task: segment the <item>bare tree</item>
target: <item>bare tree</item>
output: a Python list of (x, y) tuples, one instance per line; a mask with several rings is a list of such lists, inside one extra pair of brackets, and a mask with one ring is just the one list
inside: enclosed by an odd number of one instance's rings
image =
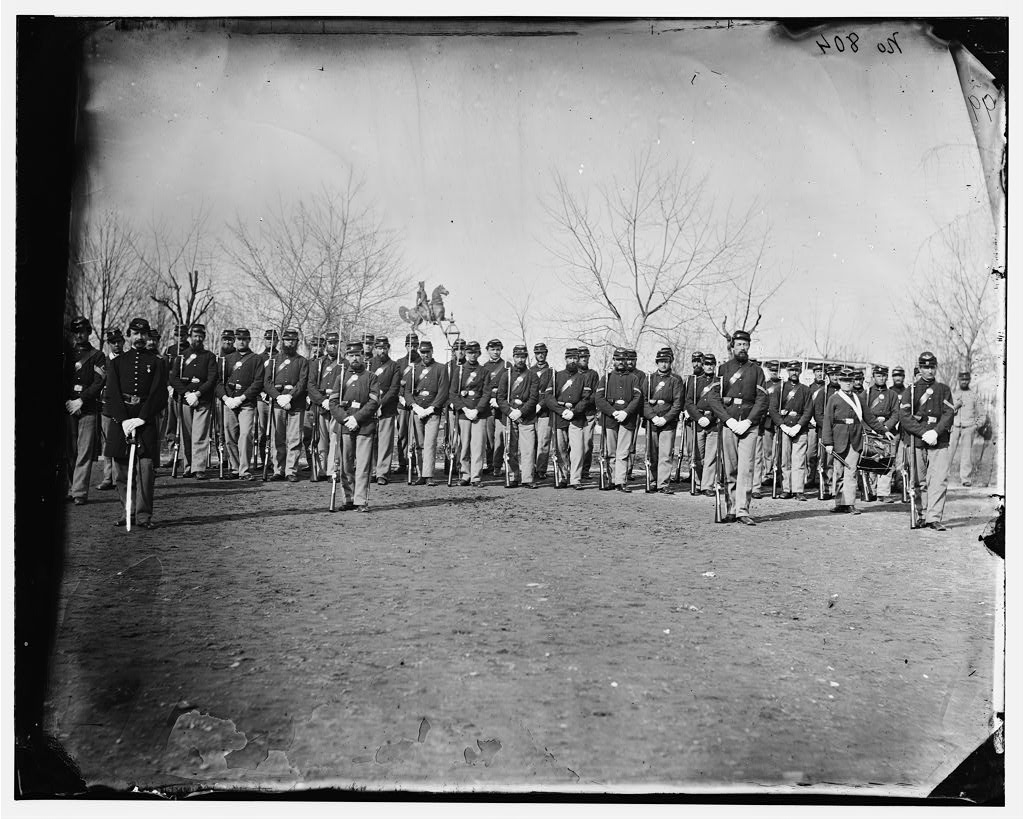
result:
[(69, 315), (84, 315), (90, 320), (98, 339), (102, 342), (105, 332), (116, 327), (123, 328), (137, 314), (144, 314), (148, 299), (147, 286), (143, 263), (136, 251), (138, 234), (122, 214), (111, 210), (98, 214), (86, 224), (73, 250), (67, 288), (66, 309)]
[(579, 193), (557, 172), (553, 179), (554, 194), (544, 205), (555, 229), (550, 251), (559, 262), (564, 282), (579, 298), (581, 309), (567, 319), (573, 335), (585, 343), (597, 345), (617, 344), (637, 348), (646, 337), (673, 338), (683, 323), (700, 316), (700, 289), (731, 283), (738, 272), (736, 265), (752, 220), (753, 208), (737, 219), (728, 209), (721, 214), (707, 193), (705, 181), (694, 178), (689, 168), (663, 169), (652, 164), (649, 153), (636, 160), (631, 179), (598, 187), (599, 205), (592, 205), (589, 193)]
[(173, 323), (188, 326), (205, 318), (214, 305), (216, 294), (212, 281), (213, 260), (206, 234), (208, 210), (201, 206), (184, 227), (176, 230), (169, 228), (165, 222), (154, 219), (150, 225), (146, 246), (135, 245), (139, 256), (150, 277), (150, 300), (165, 309)]
[(273, 327), (297, 326), (306, 337), (337, 328), (344, 338), (365, 330), (390, 331), (399, 323), (389, 308), (408, 285), (397, 240), (367, 204), (362, 203), (361, 186), (350, 177), (344, 188), (336, 189), (322, 188), (319, 193), (289, 205), (279, 201), (276, 209), (254, 223), (237, 216), (230, 228), (231, 240), (224, 245), (225, 255), (260, 298), (255, 302), (259, 320)]
[[(771, 273), (767, 268), (766, 256), (769, 243), (769, 232), (766, 228), (756, 249), (747, 255), (741, 247), (735, 254), (741, 270), (730, 278), (724, 285), (703, 287), (703, 311), (712, 325), (728, 345), (731, 341), (733, 330), (744, 329), (753, 334), (763, 318), (765, 307), (786, 280), (785, 275)], [(722, 316), (721, 324), (717, 322), (718, 314)]]
[(991, 228), (983, 208), (948, 224), (930, 238), (919, 258), (924, 261), (914, 278), (911, 300), (913, 310), (912, 321), (903, 323), (908, 350), (914, 351), (913, 356), (925, 349), (932, 349), (939, 361), (940, 380), (954, 381), (958, 370), (967, 369), (978, 374), (993, 374), (999, 365), (1004, 329), (997, 291), (999, 284), (997, 275), (991, 271), (989, 250), (984, 240), (990, 235)]
[(535, 290), (531, 288), (526, 291), (519, 291), (518, 295), (514, 297), (500, 291), (498, 295), (510, 310), (515, 321), (514, 325), (498, 325), (502, 330), (513, 334), (523, 345), (527, 345), (530, 353), (528, 340), (531, 336), (531, 320), (534, 314), (535, 302)]
[(863, 352), (847, 341), (841, 341), (838, 334), (839, 322), (838, 310), (839, 304), (836, 300), (830, 300), (827, 310), (816, 303), (812, 308), (802, 311), (799, 322), (804, 331), (804, 338), (810, 342), (794, 352), (828, 362), (863, 361)]

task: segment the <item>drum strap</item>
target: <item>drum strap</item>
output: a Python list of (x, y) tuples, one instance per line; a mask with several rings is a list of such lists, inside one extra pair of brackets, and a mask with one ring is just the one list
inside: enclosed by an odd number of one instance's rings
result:
[(863, 416), (859, 400), (855, 394), (852, 401), (844, 392), (840, 391), (838, 394), (842, 400), (844, 400), (854, 411), (859, 421), (863, 422)]

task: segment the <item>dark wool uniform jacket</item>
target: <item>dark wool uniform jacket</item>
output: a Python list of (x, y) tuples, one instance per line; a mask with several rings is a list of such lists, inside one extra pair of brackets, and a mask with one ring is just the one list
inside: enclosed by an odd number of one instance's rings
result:
[(886, 430), (894, 431), (898, 425), (899, 417), (899, 398), (887, 387), (872, 386), (867, 389), (864, 402), (869, 413), (883, 422)]
[(773, 379), (766, 379), (765, 387), (767, 395), (767, 402), (765, 411), (762, 417), (762, 429), (770, 431), (775, 429), (776, 423), (770, 411), (773, 405), (777, 405), (779, 396), (779, 391), (784, 381), (780, 379), (771, 378)]
[(434, 360), (430, 365), (426, 366), (420, 361), (410, 365), (407, 373), (403, 377), (404, 385), (403, 389), (407, 404), (414, 403), (422, 408), (433, 407), (435, 414), (440, 415), (449, 399), (450, 381), (446, 366)]
[(159, 457), (159, 431), (157, 421), (167, 402), (167, 380), (166, 363), (153, 351), (132, 349), (111, 361), (107, 367), (106, 386), (106, 413), (118, 423), (111, 425), (104, 449), (104, 456), (120, 459), (128, 458), (128, 445), (121, 426), (122, 422), (130, 418), (142, 418), (146, 423), (136, 430), (136, 440), (139, 445), (137, 457), (155, 459)]
[(537, 376), (540, 399), (538, 402), (537, 413), (540, 414), (542, 410), (541, 401), (545, 393), (550, 390), (551, 384), (551, 380), (554, 370), (549, 364), (545, 363), (543, 367), (536, 364), (528, 369)]
[[(602, 414), (602, 424), (612, 431), (622, 427), (631, 431), (636, 428), (638, 414), (645, 396), (642, 390), (643, 380), (634, 373), (611, 371), (600, 378), (594, 398), (597, 411)], [(611, 414), (618, 411), (624, 411), (628, 414), (626, 420), (620, 424)]]
[(683, 398), (684, 386), (681, 377), (671, 372), (664, 375), (656, 371), (648, 376), (643, 392), (642, 414), (645, 419), (649, 420), (659, 416), (665, 418), (666, 424), (659, 429), (673, 429), (676, 425), (683, 406)]
[(322, 357), (317, 359), (309, 361), (309, 376), (307, 390), (312, 405), (318, 416), (327, 416), (331, 412), (322, 407), (323, 400), (334, 397), (332, 390), (337, 379), (339, 373), (345, 366), (344, 360), (339, 363), (338, 359), (333, 357)]
[(712, 410), (707, 397), (718, 388), (719, 380), (716, 376), (705, 375), (697, 376), (696, 385), (696, 401), (686, 405), (686, 414), (695, 421), (702, 417), (708, 418), (710, 422), (708, 426), (702, 428), (706, 431), (716, 430), (719, 420)]
[(379, 391), (379, 417), (384, 418), (396, 417), (398, 411), (401, 386), (401, 372), (397, 362), (388, 357), (372, 359), (369, 368), (376, 379)]
[(835, 453), (841, 457), (851, 448), (858, 452), (863, 450), (863, 429), (864, 425), (879, 433), (886, 432), (883, 423), (867, 412), (859, 396), (852, 392), (844, 395), (852, 402), (860, 406), (863, 424), (854, 409), (838, 394), (831, 395), (826, 403), (823, 425), (821, 431), (821, 441), (824, 446), (833, 446)]
[(841, 389), (837, 386), (826, 382), (820, 386), (816, 383), (811, 385), (812, 414), (813, 424), (820, 432), (823, 422), (825, 407), (828, 399)]
[(480, 366), (484, 368), (487, 374), (487, 377), (485, 382), (488, 393), (488, 402), (490, 406), (490, 399), (496, 399), (497, 378), (499, 377), (502, 370), (507, 368), (508, 362), (499, 356), (495, 362), (488, 359), (480, 362)]
[[(565, 370), (554, 373), (553, 384), (549, 385), (548, 390), (542, 397), (542, 404), (550, 412), (556, 413), (554, 421), (556, 429), (568, 429), (570, 425), (581, 428), (586, 425), (586, 411), (591, 399), (590, 389), (580, 373)], [(573, 418), (568, 422), (560, 414), (567, 408), (573, 411)]]
[[(780, 384), (775, 395), (769, 399), (768, 412), (776, 426), (798, 426), (801, 434), (807, 430), (812, 414), (811, 389), (806, 385), (787, 381)], [(779, 409), (779, 399), (783, 408)]]
[(450, 377), (449, 400), (453, 409), (460, 417), (464, 417), (461, 412), (464, 408), (479, 410), (478, 419), (488, 417), (490, 413), (489, 401), (492, 394), (492, 386), (490, 382), (491, 371), (480, 364), (471, 364), (467, 362), (455, 370), (454, 374)]
[(83, 403), (80, 411), (83, 416), (97, 412), (99, 408), (99, 398), (105, 385), (107, 360), (104, 354), (90, 345), (83, 348), (74, 347), (74, 361), (70, 384), (70, 393), (66, 399), (81, 399)]
[(400, 399), (399, 404), (399, 409), (407, 412), (411, 412), (411, 408), (409, 404), (407, 395), (408, 391), (408, 382), (411, 377), (412, 371), (412, 364), (415, 364), (418, 370), (422, 368), (421, 359), (418, 352), (410, 359), (409, 355), (404, 356), (396, 361), (400, 375), (399, 394), (400, 398), (405, 397), (407, 403), (403, 406)]
[(199, 405), (210, 405), (214, 399), (215, 390), (218, 377), (216, 356), (209, 350), (196, 351), (190, 348), (180, 354), (176, 360), (174, 369), (169, 373), (169, 382), (178, 398), (182, 398), (186, 392), (199, 392)]
[(724, 395), (717, 385), (709, 392), (706, 400), (708, 405), (719, 419), (724, 423), (730, 418), (738, 420), (750, 420), (751, 429), (756, 428), (767, 408), (767, 394), (764, 373), (760, 367), (747, 361), (741, 365), (735, 358), (719, 366), (719, 376), (724, 378)]
[(250, 350), (243, 352), (237, 351), (226, 358), (223, 363), (226, 374), (225, 380), (219, 380), (216, 389), (217, 396), (230, 398), (243, 397), (242, 407), (255, 407), (257, 399), (263, 390), (264, 374), (264, 358)]
[(535, 422), (537, 414), (536, 409), (539, 398), (539, 380), (536, 373), (526, 368), (520, 371), (513, 367), (500, 373), (496, 387), (496, 394), (501, 415), (507, 420), (510, 412), (514, 409), (520, 410), (522, 414), (518, 420), (511, 423), (522, 423), (529, 424)]
[(932, 449), (947, 448), (955, 413), (951, 391), (948, 385), (935, 381), (930, 382), (920, 381), (913, 384), (908, 391), (904, 393), (900, 406), (900, 423), (903, 430), (919, 439), (928, 429), (934, 429), (938, 434), (937, 444)]
[(264, 380), (264, 389), (274, 407), (278, 407), (276, 399), (280, 395), (291, 395), (292, 399), (288, 412), (305, 411), (309, 376), (309, 361), (298, 353), (291, 355), (281, 352), (266, 366)]
[(351, 367), (336, 368), (334, 382), (330, 389), (330, 413), (340, 425), (348, 418), (353, 416), (359, 426), (354, 432), (342, 426), (340, 434), (357, 434), (365, 437), (373, 434), (376, 424), (376, 415), (379, 404), (379, 392), (376, 377), (363, 366), (357, 371)]
[(596, 393), (600, 379), (600, 374), (595, 370), (589, 367), (585, 370), (579, 370), (579, 374), (583, 377), (585, 386), (589, 391), (588, 403), (584, 410), (590, 421), (597, 412), (596, 401)]

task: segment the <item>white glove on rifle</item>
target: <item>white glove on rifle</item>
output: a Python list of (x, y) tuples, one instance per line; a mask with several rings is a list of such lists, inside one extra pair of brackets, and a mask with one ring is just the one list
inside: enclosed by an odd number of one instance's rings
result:
[(736, 419), (730, 418), (726, 421), (726, 426), (737, 435), (743, 434), (740, 431), (741, 427), (739, 422)]
[(329, 398), (325, 398), (321, 403), (321, 407), (325, 410), (329, 410)]
[(935, 429), (930, 429), (922, 434), (921, 438), (923, 442), (930, 446), (934, 446), (937, 442), (938, 434)]
[(78, 398), (72, 399), (65, 402), (66, 409), (70, 414), (75, 415), (79, 414), (82, 406), (83, 406), (83, 400)]
[(787, 436), (791, 438), (795, 437), (799, 431), (799, 427), (795, 425), (785, 425), (781, 428)]
[(700, 416), (696, 422), (703, 428), (709, 426), (710, 420), (705, 416)]
[(413, 411), (418, 418), (423, 418), (424, 414), (424, 409), (418, 405), (414, 403), (411, 407)]
[(494, 408), (498, 408), (498, 403), (496, 398), (491, 398), (489, 401), (490, 406)]
[(571, 408), (566, 408), (561, 414), (561, 416), (564, 420), (571, 421), (573, 417), (573, 412)]
[(198, 393), (194, 392), (185, 392), (184, 398), (189, 407), (195, 407), (198, 402)]
[(169, 385), (167, 388), (169, 398), (173, 398), (174, 394), (174, 387)]
[(513, 421), (517, 421), (521, 418), (522, 412), (518, 409), (512, 409), (509, 413), (509, 419)]
[(350, 415), (344, 422), (344, 426), (350, 431), (355, 431), (358, 427), (358, 423), (355, 418), (355, 417)]
[(399, 405), (403, 407), (407, 406), (407, 403), (404, 395), (400, 395), (399, 398)]
[(276, 398), (276, 402), (280, 408), (284, 409), (288, 409), (290, 406), (291, 396), (281, 394)]
[(665, 418), (660, 416), (656, 416), (652, 419), (655, 426), (659, 427), (663, 427), (666, 423)]
[(122, 422), (122, 429), (127, 439), (137, 428), (145, 424), (145, 420), (138, 418), (129, 418)]
[(751, 422), (747, 419), (736, 422), (737, 423), (739, 431), (736, 433), (741, 436), (747, 432), (751, 426)]
[(613, 418), (620, 424), (625, 422), (626, 418), (628, 417), (626, 412), (622, 410), (617, 410), (612, 413)]

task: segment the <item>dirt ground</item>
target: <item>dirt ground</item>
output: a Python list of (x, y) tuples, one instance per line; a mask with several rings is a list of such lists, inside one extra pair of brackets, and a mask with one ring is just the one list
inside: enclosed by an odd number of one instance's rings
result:
[(830, 503), (760, 500), (752, 506), (759, 527), (714, 523), (713, 500), (683, 493), (672, 496), (504, 488), (498, 479), (483, 488), (409, 487), (401, 476), (371, 491), (372, 514), (328, 513), (329, 484), (174, 480), (161, 468), (156, 491), (156, 531), (118, 529), (115, 493), (93, 492), (89, 506), (69, 508), (67, 563), (48, 699), (48, 726), (91, 783), (145, 789), (347, 787), (471, 790), (763, 790), (764, 786), (924, 797), (990, 733), (997, 592), (1002, 563), (978, 540), (995, 509), (987, 488), (951, 488), (946, 508), (947, 533), (909, 530), (907, 507), (864, 503), (862, 516), (831, 515)]

